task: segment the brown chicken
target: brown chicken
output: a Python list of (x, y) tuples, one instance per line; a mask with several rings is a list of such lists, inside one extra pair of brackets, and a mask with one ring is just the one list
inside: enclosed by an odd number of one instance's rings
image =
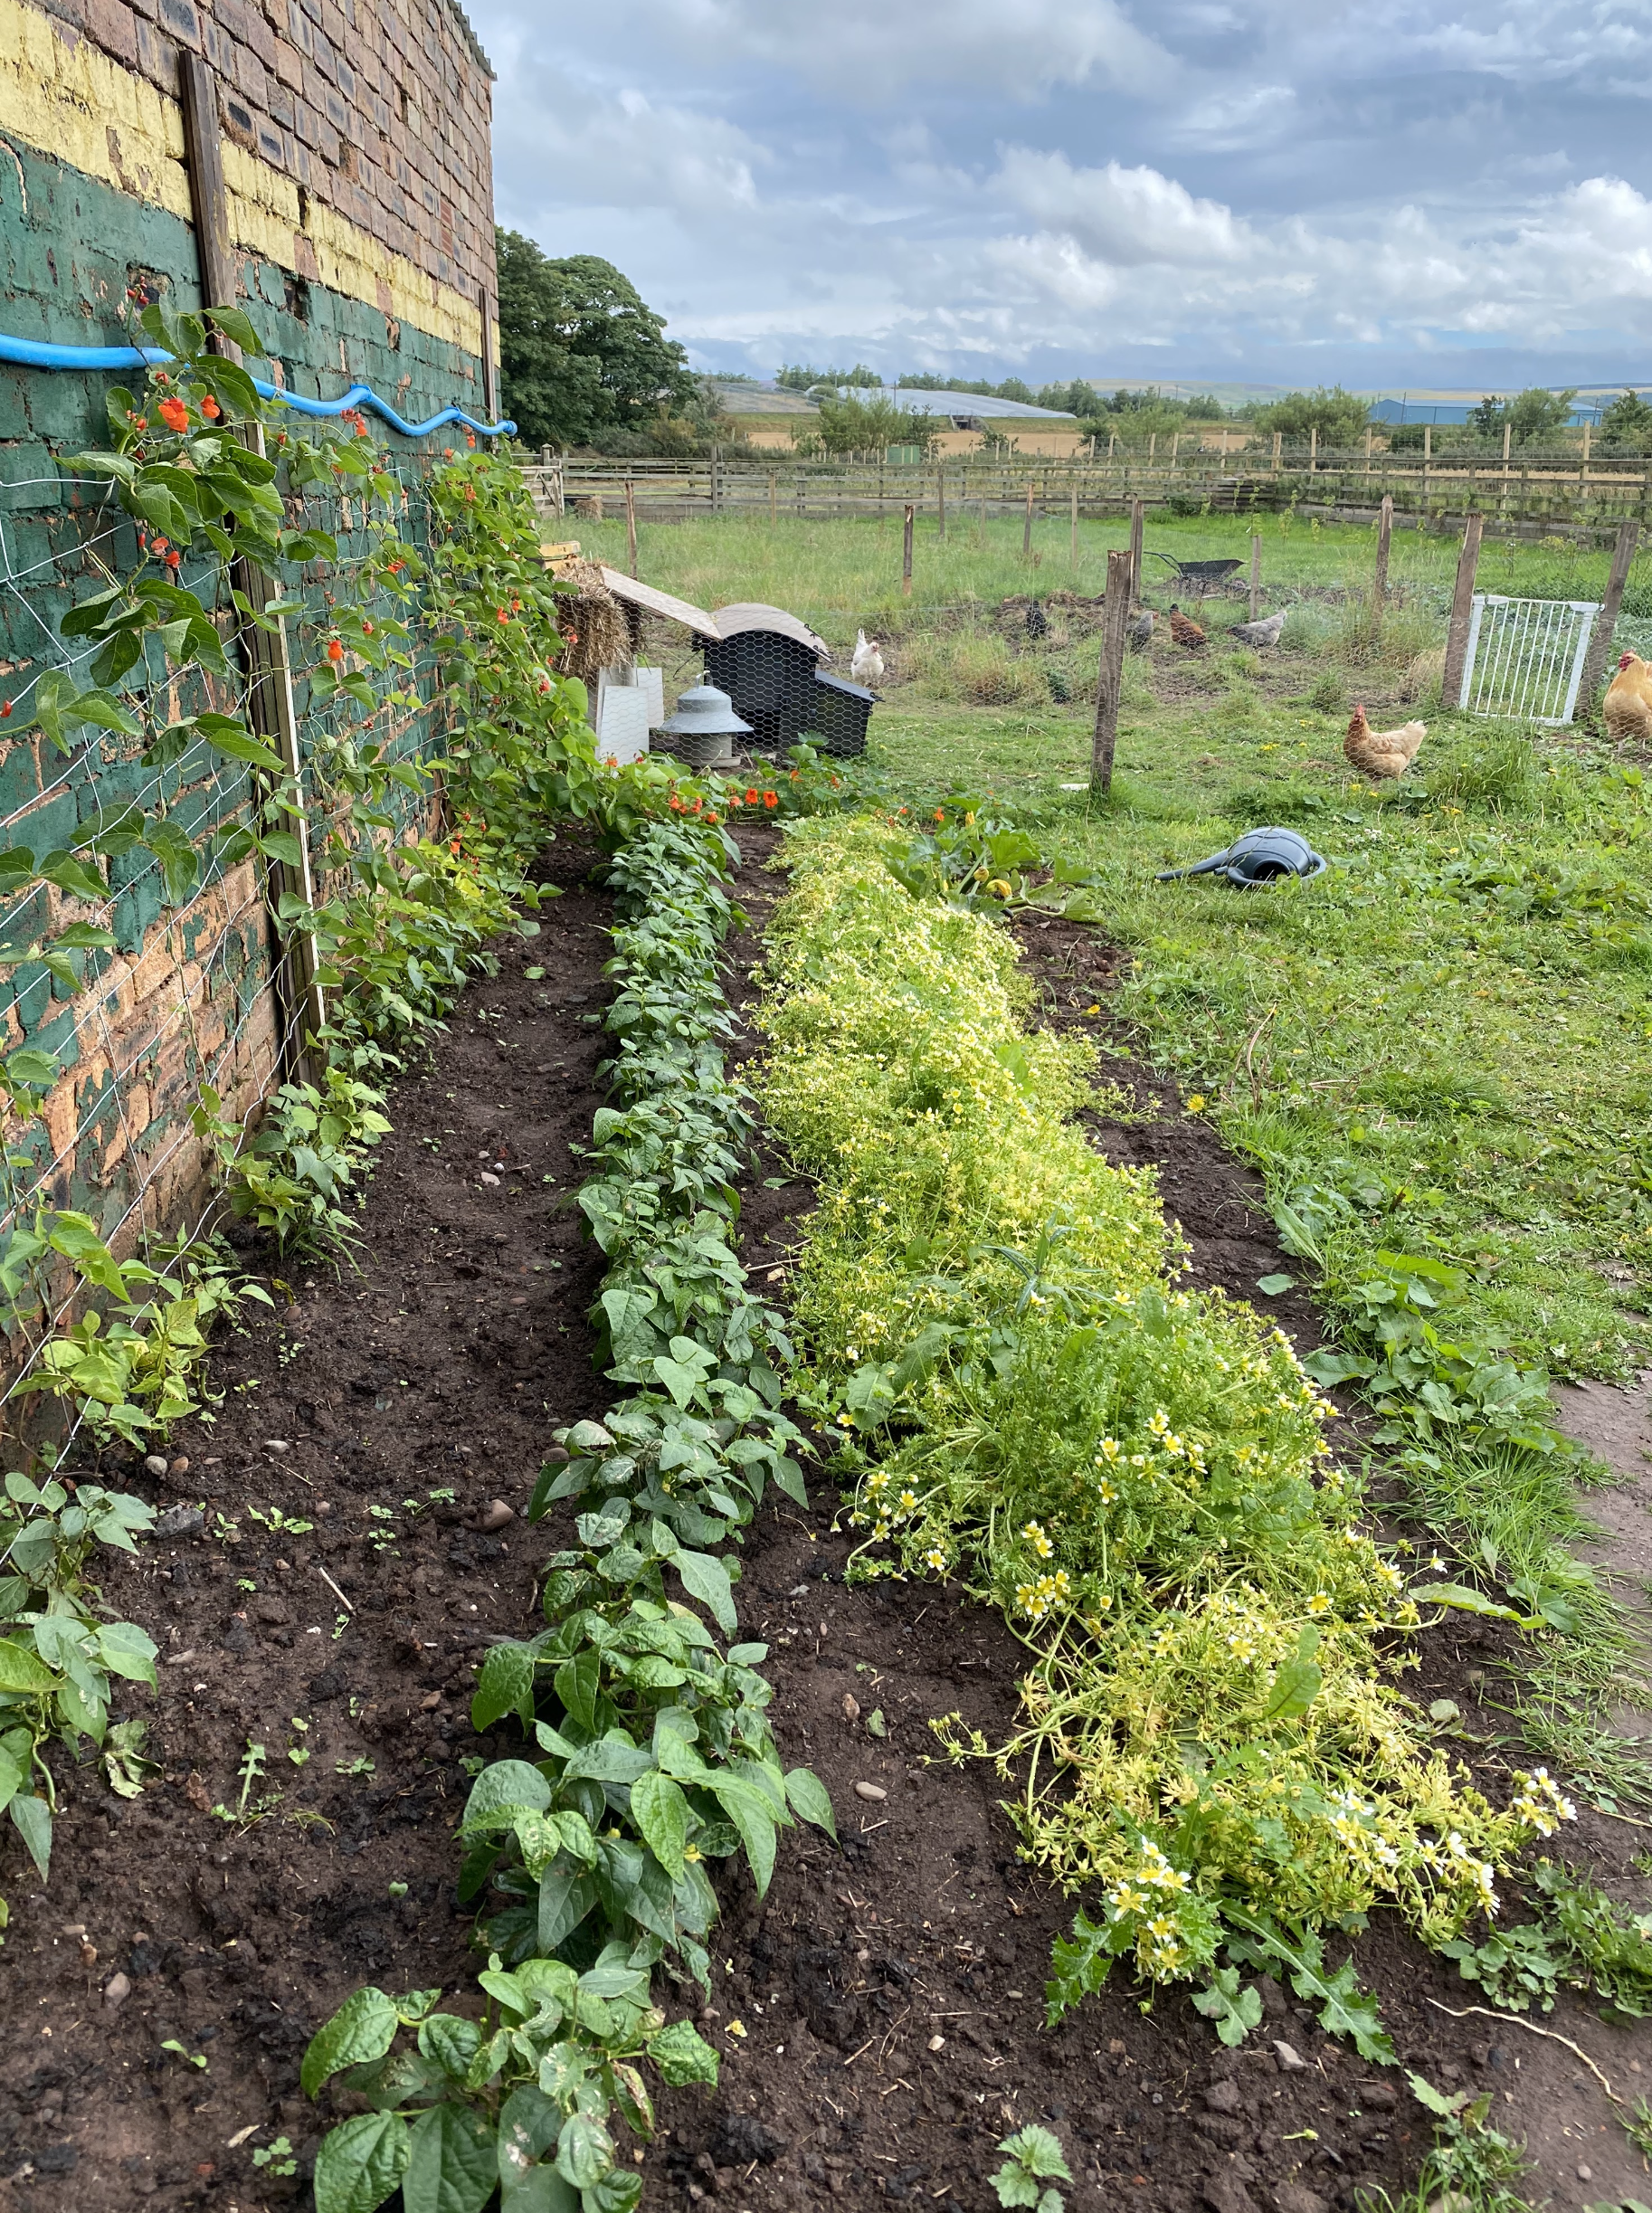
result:
[(1374, 778), (1398, 778), (1404, 774), (1426, 736), (1426, 726), (1415, 719), (1396, 729), (1383, 732), (1372, 732), (1362, 704), (1355, 704), (1345, 736), (1343, 749), (1346, 759), (1362, 774)]
[(1173, 603), (1169, 609), (1169, 626), (1172, 638), (1176, 644), (1190, 650), (1202, 647), (1206, 641), (1206, 632), (1201, 626), (1183, 614)]
[(1622, 655), (1603, 702), (1603, 717), (1607, 734), (1616, 745), (1630, 742), (1644, 746), (1652, 741), (1652, 664), (1626, 651)]

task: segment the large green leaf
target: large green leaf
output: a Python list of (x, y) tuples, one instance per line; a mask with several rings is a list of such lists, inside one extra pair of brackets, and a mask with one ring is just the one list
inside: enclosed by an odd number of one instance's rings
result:
[(129, 1621), (100, 1624), (96, 1631), (100, 1655), (109, 1671), (125, 1678), (147, 1682), (153, 1687), (157, 1683), (156, 1664), (158, 1648), (144, 1629)]
[(614, 2165), (614, 2148), (611, 2135), (599, 2121), (578, 2111), (568, 2117), (560, 2132), (555, 2163), (558, 2172), (573, 2186), (584, 2189), (593, 2187)]
[(671, 1561), (689, 1595), (705, 1604), (726, 1634), (734, 1635), (737, 1629), (737, 1618), (732, 1598), (732, 1587), (726, 1567), (713, 1555), (679, 1549)]
[(354, 1991), (310, 2041), (302, 2062), (299, 2083), (306, 2095), (313, 2096), (323, 2083), (342, 2067), (381, 2058), (390, 2050), (398, 2028), (398, 2014), (394, 2001), (382, 1990), (370, 1986)]
[(471, 1835), (511, 1828), (517, 1810), (545, 1811), (551, 1802), (551, 1787), (538, 1770), (523, 1761), (510, 1760), (494, 1763), (481, 1771), (473, 1784), (461, 1822), (461, 1834)]
[(405, 2213), (480, 2213), (498, 2182), (498, 2169), (496, 2132), (468, 2106), (448, 2101), (422, 2112), (411, 2125), (409, 2160), (402, 2186)]
[(711, 1781), (711, 1790), (740, 1836), (750, 1864), (758, 1897), (764, 1897), (772, 1876), (776, 1853), (776, 1833), (773, 1816), (757, 1790), (726, 1776), (717, 1775)]
[(683, 2019), (669, 2024), (649, 2040), (648, 2052), (668, 2086), (679, 2086), (698, 2081), (716, 2085), (718, 2076), (718, 2056), (715, 2049), (700, 2037), (690, 2020)]
[(802, 1819), (824, 1830), (836, 1842), (834, 1812), (826, 1787), (811, 1770), (799, 1768), (787, 1771), (784, 1780), (785, 1795), (793, 1811)]
[(527, 1645), (512, 1642), (492, 1647), (484, 1659), (471, 1705), (472, 1727), (482, 1733), (508, 1713), (517, 1713), (525, 1728), (531, 1728), (533, 1718), (533, 1686), (536, 1673), (534, 1654)]
[(318, 2155), (314, 2178), (315, 2213), (375, 2213), (400, 2184), (408, 2167), (410, 2144), (408, 2125), (396, 2112), (367, 2113), (344, 2122), (324, 2139)]
[(52, 1836), (52, 1816), (45, 1800), (36, 1795), (21, 1794), (12, 1797), (9, 1807), (11, 1818), (36, 1865), (43, 1881), (49, 1879)]
[(687, 1799), (678, 1784), (653, 1768), (635, 1780), (631, 1790), (631, 1810), (640, 1834), (674, 1882), (681, 1879), (684, 1865), (683, 1855), (688, 1835), (688, 1807)]
[(57, 1676), (43, 1664), (31, 1648), (14, 1639), (0, 1638), (0, 1692), (28, 1694), (49, 1693), (56, 1686)]

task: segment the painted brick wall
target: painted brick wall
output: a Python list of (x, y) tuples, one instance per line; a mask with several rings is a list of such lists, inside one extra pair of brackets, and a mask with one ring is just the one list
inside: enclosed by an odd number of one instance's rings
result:
[[(175, 308), (202, 305), (177, 79), (179, 52), (200, 52), (216, 74), (239, 300), (261, 332), (287, 388), (326, 398), (361, 380), (417, 420), (452, 402), (482, 412), (482, 297), (494, 288), (489, 132), (491, 72), (460, 9), (447, 0), (0, 0), (0, 331), (76, 345), (122, 342), (132, 287)], [(187, 1117), (204, 1079), (248, 1110), (279, 1080), (279, 1037), (263, 885), (246, 863), (171, 909), (147, 854), (109, 864), (110, 899), (100, 911), (47, 887), (0, 919), (0, 942), (20, 945), (71, 919), (99, 919), (117, 936), (118, 950), (88, 956), (82, 988), (71, 990), (38, 964), (0, 966), (0, 1056), (26, 1042), (55, 1051), (63, 1072), (40, 1122), (8, 1134), (36, 1163), (43, 1201), (83, 1209), (122, 1249), (144, 1229), (172, 1230), (202, 1197), (205, 1166)], [(57, 461), (103, 439), (107, 376), (0, 368), (0, 704), (25, 694), (43, 667), (76, 665), (83, 649), (58, 635), (67, 608), (138, 559), (134, 530), (98, 486), (67, 480)], [(171, 811), (198, 832), (233, 821), (248, 802), (243, 773), (200, 747), (157, 777), (127, 740), (91, 731), (66, 759), (36, 735), (7, 740), (0, 724), (0, 848), (29, 844), (39, 860), (100, 812), (132, 803)], [(385, 433), (408, 494), (403, 528), (420, 539), (428, 448)], [(365, 546), (366, 511), (346, 495), (305, 518), (340, 533), (346, 565)], [(428, 714), (401, 717), (392, 750), (438, 751), (442, 738)], [(295, 582), (317, 597), (348, 582), (313, 574)], [(429, 644), (420, 641), (421, 690), (430, 696)], [(14, 1372), (27, 1347), (14, 1342), (0, 1367)]]

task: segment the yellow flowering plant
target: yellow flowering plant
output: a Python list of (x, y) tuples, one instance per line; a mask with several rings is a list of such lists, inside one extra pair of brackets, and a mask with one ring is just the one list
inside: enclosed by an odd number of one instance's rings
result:
[[(1031, 1028), (1013, 943), (992, 920), (904, 887), (882, 863), (888, 831), (875, 821), (837, 818), (798, 825), (787, 845), (794, 884), (772, 928), (759, 1096), (769, 1123), (821, 1186), (793, 1280), (804, 1398), (836, 1439), (857, 1577), (953, 1575), (1000, 1609), (1029, 1649), (1021, 1727), (994, 1748), (951, 1717), (935, 1726), (953, 1757), (992, 1756), (1010, 1781), (1025, 1857), (1103, 1917), (1078, 1920), (1083, 1968), (1059, 1963), (1050, 2004), (1059, 2012), (1124, 1956), (1151, 1982), (1216, 1977), (1219, 1950), (1272, 1944), (1341, 2023), (1354, 2017), (1346, 1971), (1324, 1967), (1318, 1936), (1387, 1903), (1436, 1945), (1495, 1906), (1495, 1876), (1560, 1809), (1535, 1783), (1499, 1811), (1452, 1766), (1397, 1679), (1419, 1617), (1400, 1569), (1370, 1532), (1359, 1477), (1338, 1466), (1325, 1431), (1335, 1416), (1283, 1334), (1240, 1301), (1178, 1287), (1185, 1256), (1149, 1172), (1109, 1166), (1078, 1120), (1100, 1103), (1092, 1046)], [(1220, 2034), (1234, 2033), (1245, 2008), (1222, 1999)]]

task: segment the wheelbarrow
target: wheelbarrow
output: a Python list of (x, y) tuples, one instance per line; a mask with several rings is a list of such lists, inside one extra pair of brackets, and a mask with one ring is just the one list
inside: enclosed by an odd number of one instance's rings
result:
[(1146, 556), (1158, 559), (1173, 568), (1180, 581), (1191, 587), (1194, 594), (1201, 597), (1218, 587), (1240, 569), (1243, 565), (1239, 558), (1181, 562), (1156, 551), (1150, 551)]

